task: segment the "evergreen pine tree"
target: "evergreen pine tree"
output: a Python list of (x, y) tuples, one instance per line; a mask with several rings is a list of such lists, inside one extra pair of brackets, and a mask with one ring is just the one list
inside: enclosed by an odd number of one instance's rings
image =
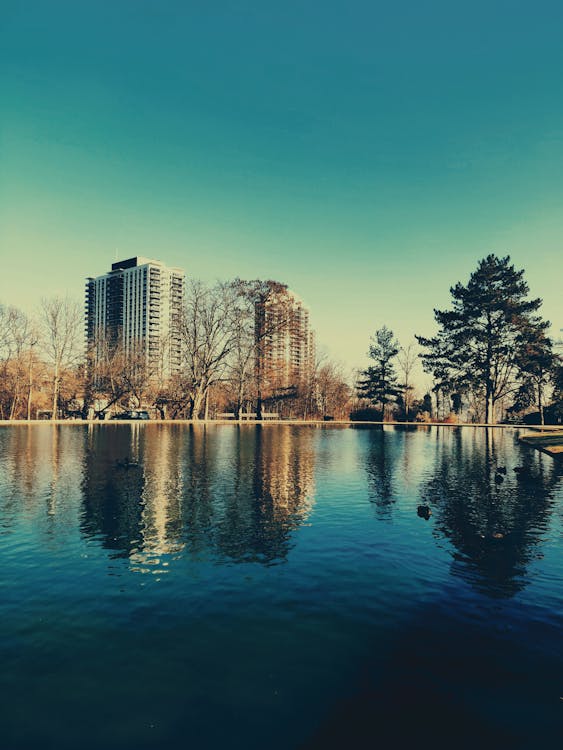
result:
[(540, 424), (544, 426), (544, 406), (545, 400), (544, 395), (552, 380), (556, 363), (556, 357), (553, 352), (551, 339), (546, 336), (543, 329), (536, 327), (525, 328), (519, 338), (520, 345), (518, 357), (519, 375), (521, 382), (520, 395), (529, 394), (531, 401), (535, 400), (539, 414)]
[(397, 375), (392, 361), (399, 352), (399, 345), (391, 330), (384, 326), (378, 330), (372, 338), (368, 355), (376, 363), (362, 372), (358, 385), (358, 394), (363, 397), (368, 398), (375, 404), (381, 404), (382, 414), (382, 420), (385, 420), (387, 406), (401, 393), (401, 388), (397, 384)]
[(527, 299), (529, 288), (523, 277), (524, 270), (516, 271), (508, 256), (501, 259), (492, 254), (480, 261), (465, 287), (459, 282), (451, 288), (452, 306), (451, 310), (434, 310), (435, 319), (439, 326), (439, 332), (432, 338), (417, 336), (417, 340), (427, 351), (421, 355), (425, 372), (438, 373), (460, 391), (471, 389), (482, 393), (485, 400), (485, 422), (494, 422), (495, 403), (516, 391), (522, 349), (527, 336), (544, 331), (548, 324), (535, 314), (541, 305), (541, 299)]

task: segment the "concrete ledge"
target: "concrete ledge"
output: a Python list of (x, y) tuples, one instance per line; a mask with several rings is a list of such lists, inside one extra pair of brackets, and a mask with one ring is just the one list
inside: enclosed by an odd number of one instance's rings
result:
[(555, 458), (563, 458), (563, 431), (559, 427), (559, 431), (543, 430), (545, 431), (536, 431), (524, 434), (519, 438), (521, 442), (537, 449)]
[[(230, 425), (259, 425), (263, 424), (294, 425), (322, 425), (326, 427), (337, 425), (346, 425), (350, 426), (359, 425), (396, 426), (414, 428), (445, 427), (449, 428), (466, 427), (472, 427), (502, 429), (531, 429), (529, 425), (521, 424), (454, 423), (446, 422), (412, 422), (331, 420), (333, 421), (293, 419), (276, 419), (268, 418), (262, 421), (247, 419), (239, 421), (228, 418), (227, 419), (193, 420), (186, 419), (116, 420), (83, 420), (79, 419), (37, 420), (0, 420), (0, 426), (41, 425), (92, 425), (109, 426), (117, 424), (141, 424), (145, 425), (164, 424), (180, 424), (211, 425), (215, 424)], [(543, 430), (560, 430), (560, 426), (548, 426)]]

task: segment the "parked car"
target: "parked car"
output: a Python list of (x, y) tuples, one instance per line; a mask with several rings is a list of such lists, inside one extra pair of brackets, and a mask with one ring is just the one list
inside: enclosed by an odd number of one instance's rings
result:
[(150, 418), (148, 411), (144, 410), (128, 410), (123, 412), (112, 415), (111, 419), (134, 420), (149, 420)]

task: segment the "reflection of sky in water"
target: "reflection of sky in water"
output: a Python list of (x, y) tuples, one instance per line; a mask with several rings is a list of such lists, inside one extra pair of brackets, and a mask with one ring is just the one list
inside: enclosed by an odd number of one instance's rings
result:
[[(155, 714), (154, 726), (172, 733), (186, 714), (192, 724), (208, 731), (210, 748), (235, 739), (259, 748), (273, 721), (278, 728), (272, 747), (293, 747), (316, 725), (366, 667), (388, 683), (423, 683), (428, 702), (449, 702), (436, 685), (454, 695), (471, 692), (471, 720), (483, 719), (492, 705), (525, 723), (552, 731), (551, 698), (559, 690), (563, 568), (561, 549), (563, 483), (561, 464), (518, 443), (515, 431), (450, 428), (361, 428), (276, 426), (81, 425), (0, 428), (0, 627), (5, 638), (0, 654), (5, 666), (0, 688), (11, 697), (4, 707), (8, 727), (22, 709), (26, 689), (41, 663), (64, 681), (58, 687), (70, 700), (69, 686), (77, 684), (76, 723), (89, 724), (84, 705), (117, 707), (106, 723), (90, 727), (89, 747), (117, 747), (114, 730), (125, 720), (132, 745), (149, 741), (138, 716)], [(38, 685), (30, 705), (46, 727), (58, 716), (51, 679)], [(70, 748), (78, 738), (61, 714), (61, 727), (46, 731)], [(121, 678), (107, 680), (100, 654), (121, 665)], [(507, 677), (499, 696), (483, 688), (510, 673), (517, 661), (521, 677)], [(383, 707), (380, 719), (386, 721), (388, 689), (369, 702)], [(159, 686), (148, 704), (139, 690), (144, 683)], [(433, 511), (428, 522), (416, 514), (421, 502)], [(495, 479), (499, 466), (508, 470), (501, 483)], [(433, 687), (425, 683), (427, 674), (436, 674)], [(513, 712), (524, 701), (528, 709)], [(520, 479), (512, 469), (524, 468)]]

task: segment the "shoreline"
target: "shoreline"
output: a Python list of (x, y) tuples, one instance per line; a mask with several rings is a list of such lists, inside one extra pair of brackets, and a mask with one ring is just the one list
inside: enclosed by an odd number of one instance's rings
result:
[(412, 429), (445, 427), (446, 428), (470, 428), (527, 431), (518, 437), (518, 441), (557, 460), (563, 459), (563, 429), (561, 425), (543, 425), (507, 424), (465, 423), (437, 422), (430, 423), (412, 422), (396, 422), (336, 420), (289, 420), (269, 419), (261, 421), (255, 420), (245, 420), (241, 421), (229, 419), (201, 420), (177, 419), (151, 420), (101, 420), (59, 419), (57, 420), (0, 420), (0, 427), (17, 427), (42, 425), (46, 427), (63, 425), (72, 426), (109, 428), (114, 425), (169, 425), (205, 427), (211, 426), (252, 427), (274, 425), (295, 426), (326, 427), (399, 427)]
[(46, 420), (36, 419), (34, 420), (0, 420), (0, 427), (10, 426), (41, 425), (79, 425), (86, 426), (93, 425), (106, 426), (127, 424), (158, 425), (164, 424), (205, 425), (220, 425), (251, 426), (272, 424), (290, 426), (294, 425), (329, 426), (335, 425), (342, 426), (367, 425), (380, 426), (427, 427), (472, 427), (502, 429), (526, 429), (536, 432), (562, 431), (562, 427), (558, 425), (547, 425), (505, 424), (433, 422), (363, 421), (339, 420), (315, 420), (293, 419), (284, 420), (276, 419), (257, 420), (211, 419), (207, 420), (179, 419), (132, 420), (94, 420), (68, 419)]

